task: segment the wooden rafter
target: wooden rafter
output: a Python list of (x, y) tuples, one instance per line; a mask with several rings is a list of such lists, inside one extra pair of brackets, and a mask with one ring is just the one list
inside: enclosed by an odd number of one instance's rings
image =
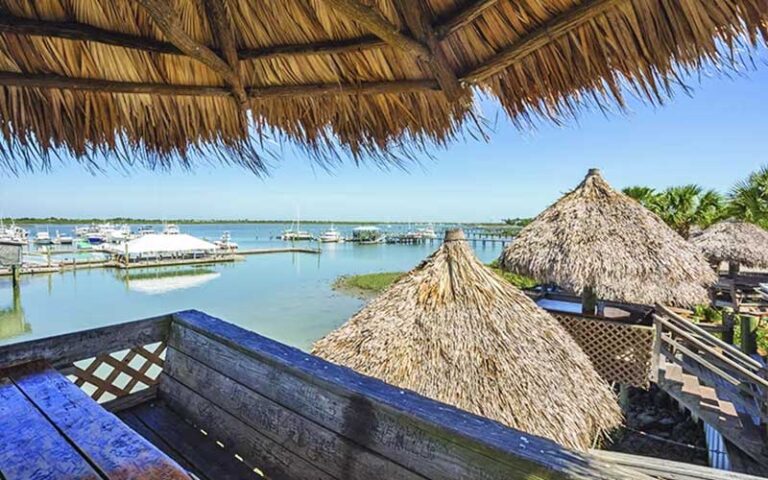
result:
[(232, 88), (235, 96), (242, 105), (247, 100), (240, 76), (227, 62), (206, 46), (192, 39), (181, 27), (172, 6), (165, 0), (135, 0), (143, 7), (170, 42), (190, 57), (196, 59), (221, 75)]
[[(144, 37), (116, 32), (77, 22), (63, 22), (39, 20), (3, 15), (0, 19), (0, 33), (6, 33), (33, 36), (51, 37), (72, 40), (93, 42), (153, 53), (176, 55), (187, 55), (171, 43)], [(237, 50), (239, 60), (262, 59), (323, 54), (334, 54), (373, 49), (385, 46), (386, 42), (375, 36), (371, 35), (357, 38), (309, 43), (275, 45), (259, 48)], [(223, 56), (223, 52), (210, 48), (215, 54)]]
[[(142, 94), (178, 96), (221, 97), (231, 96), (231, 89), (224, 87), (217, 87), (155, 83), (127, 82), (82, 78), (76, 78), (45, 74), (30, 74), (14, 72), (0, 72), (0, 86), (83, 91), (125, 94)], [(246, 97), (254, 99), (304, 97), (339, 96), (406, 93), (411, 92), (440, 90), (437, 82), (430, 80), (411, 80), (407, 81), (370, 82), (356, 84), (341, 84), (337, 83), (258, 87), (245, 88)]]
[(395, 3), (406, 25), (416, 40), (426, 45), (430, 52), (429, 58), (423, 59), (431, 71), (449, 100), (455, 100), (465, 97), (468, 92), (462, 86), (439, 45), (439, 41), (431, 25), (431, 20), (424, 4), (420, 1), (408, 0), (396, 0)]
[(324, 0), (324, 3), (328, 5), (339, 13), (363, 26), (369, 31), (380, 38), (388, 44), (394, 47), (407, 52), (419, 58), (428, 58), (432, 56), (431, 52), (426, 45), (401, 32), (378, 11), (372, 7), (362, 4), (357, 0)]
[(470, 2), (461, 10), (449, 18), (446, 22), (442, 23), (435, 28), (436, 34), (442, 39), (465, 27), (473, 22), (486, 11), (485, 10), (497, 4), (499, 0), (476, 0)]
[(556, 39), (565, 35), (574, 29), (605, 13), (619, 4), (628, 0), (585, 0), (582, 4), (555, 17), (528, 33), (481, 65), (462, 77), (463, 82), (475, 83), (480, 82), (500, 72)]

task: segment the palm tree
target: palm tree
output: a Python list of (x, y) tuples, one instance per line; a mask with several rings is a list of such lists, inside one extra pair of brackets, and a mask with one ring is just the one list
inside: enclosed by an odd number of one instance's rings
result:
[(629, 197), (634, 199), (647, 208), (652, 210), (651, 206), (657, 195), (655, 189), (643, 186), (631, 186), (623, 189), (622, 192)]
[(713, 190), (703, 190), (700, 186), (693, 184), (670, 187), (654, 197), (650, 209), (660, 216), (665, 222), (682, 236), (687, 239), (690, 235), (692, 227), (696, 226), (705, 228), (723, 218), (724, 202), (722, 195)]
[(751, 173), (748, 178), (737, 183), (729, 193), (728, 198), (729, 202), (727, 211), (730, 216), (745, 221), (757, 224), (764, 228), (768, 228), (768, 166), (764, 166), (756, 172)]

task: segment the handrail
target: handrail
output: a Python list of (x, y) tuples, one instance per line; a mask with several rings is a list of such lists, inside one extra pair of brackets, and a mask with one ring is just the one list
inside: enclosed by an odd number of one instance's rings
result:
[(663, 305), (657, 304), (656, 308), (665, 314), (672, 320), (683, 325), (683, 327), (693, 331), (703, 336), (703, 339), (719, 347), (724, 349), (753, 368), (759, 371), (765, 369), (761, 364), (739, 350), (735, 347), (713, 336), (700, 327), (676, 314)]
[(700, 348), (711, 355), (715, 357), (748, 378), (755, 383), (765, 388), (768, 388), (768, 381), (756, 375), (744, 366), (714, 350), (712, 346), (706, 344), (698, 337), (658, 315), (654, 315), (655, 321), (665, 326), (679, 335), (694, 343)]

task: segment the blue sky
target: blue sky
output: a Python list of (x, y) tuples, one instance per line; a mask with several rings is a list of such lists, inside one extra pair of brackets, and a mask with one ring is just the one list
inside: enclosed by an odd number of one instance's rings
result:
[(488, 142), (467, 141), (433, 153), (435, 158), (409, 171), (384, 171), (372, 166), (342, 165), (330, 173), (314, 167), (298, 153), (286, 156), (269, 177), (261, 179), (234, 167), (200, 168), (191, 173), (136, 172), (129, 175), (114, 173), (92, 175), (76, 166), (59, 166), (47, 174), (24, 174), (19, 177), (0, 176), (0, 216), (16, 216), (218, 218), (291, 219), (299, 208), (303, 219), (407, 221), (495, 221), (502, 218), (533, 216), (578, 183), (589, 167), (601, 167), (606, 178), (616, 187), (640, 184), (661, 188), (674, 184), (691, 183), (727, 191), (734, 182), (768, 161), (768, 67), (762, 63), (757, 71), (730, 78), (706, 76), (688, 83), (695, 88), (692, 98), (680, 92), (664, 106), (655, 108), (634, 103), (629, 113), (605, 115), (597, 111), (581, 113), (578, 120), (561, 127), (542, 125), (536, 131), (517, 131), (492, 103), (483, 104), (485, 116), (498, 119)]

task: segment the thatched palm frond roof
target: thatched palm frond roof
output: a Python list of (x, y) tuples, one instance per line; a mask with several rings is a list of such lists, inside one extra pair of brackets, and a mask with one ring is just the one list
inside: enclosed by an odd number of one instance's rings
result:
[(681, 72), (700, 69), (707, 59), (730, 64), (737, 58), (719, 47), (766, 42), (768, 11), (765, 0), (716, 0), (685, 2), (662, 0), (103, 0), (0, 0), (0, 153), (6, 170), (44, 166), (54, 153), (68, 153), (84, 161), (109, 152), (122, 153), (124, 163), (166, 167), (178, 161), (185, 165), (204, 153), (212, 161), (239, 162), (259, 172), (267, 168), (260, 153), (271, 138), (294, 141), (321, 159), (334, 159), (339, 151), (383, 161), (397, 161), (396, 153), (448, 143), (472, 120), (474, 86), (497, 98), (514, 121), (523, 124), (534, 115), (556, 120), (579, 109), (587, 98), (601, 106), (624, 104), (622, 90), (625, 86), (650, 102), (662, 101)]
[(727, 262), (736, 263), (750, 268), (763, 267), (768, 267), (768, 231), (754, 224), (736, 220), (727, 220), (716, 223), (697, 235), (691, 238), (691, 242), (702, 250), (707, 259), (714, 263)]
[(363, 373), (533, 434), (550, 438), (567, 447), (579, 449), (588, 448), (596, 435), (620, 424), (621, 416), (615, 397), (581, 349), (555, 319), (539, 307), (522, 292), (498, 276), (477, 259), (459, 230), (447, 233), (445, 243), (424, 262), (401, 279), (335, 331), (315, 343), (312, 353)]
[(708, 301), (707, 287), (716, 281), (716, 276), (698, 249), (683, 239), (657, 216), (629, 197), (613, 189), (602, 177), (597, 169), (592, 169), (581, 184), (537, 216), (506, 248), (499, 259), (501, 268), (530, 276), (543, 283), (553, 283), (577, 293), (590, 287), (599, 298), (610, 300), (652, 305), (656, 303), (690, 306)]

